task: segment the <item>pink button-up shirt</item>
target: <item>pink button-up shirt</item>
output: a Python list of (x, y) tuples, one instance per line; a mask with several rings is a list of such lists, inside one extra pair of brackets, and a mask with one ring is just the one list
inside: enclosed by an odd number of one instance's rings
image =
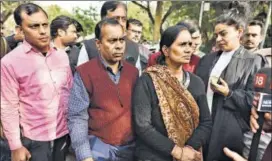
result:
[(3, 125), (4, 133), (8, 141), (11, 150), (20, 148), (22, 145), (20, 138), (20, 128), (23, 136), (36, 141), (50, 141), (63, 136), (68, 133), (67, 122), (67, 108), (69, 95), (72, 84), (72, 76), (69, 64), (69, 60), (67, 54), (62, 50), (57, 51), (56, 49), (51, 47), (46, 56), (46, 57), (36, 50), (28, 43), (25, 40), (24, 43), (16, 48), (1, 59), (1, 120)]

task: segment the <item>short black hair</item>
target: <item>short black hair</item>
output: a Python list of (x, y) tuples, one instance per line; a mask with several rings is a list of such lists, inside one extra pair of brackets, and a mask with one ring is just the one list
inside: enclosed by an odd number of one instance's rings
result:
[(105, 18), (110, 10), (110, 12), (112, 12), (116, 10), (116, 9), (119, 5), (123, 6), (127, 13), (127, 8), (126, 4), (122, 3), (124, 2), (118, 1), (108, 1), (104, 3), (101, 9), (100, 16), (101, 14), (101, 19)]
[(267, 16), (267, 13), (265, 12), (260, 12), (259, 14), (255, 16), (253, 20), (258, 20), (262, 22), (264, 24), (265, 24)]
[(261, 30), (261, 35), (265, 34), (264, 33), (264, 23), (258, 20), (251, 20), (250, 22), (249, 20), (248, 26), (260, 26)]
[(118, 26), (118, 25), (123, 29), (119, 22), (115, 19), (113, 18), (104, 18), (106, 19), (102, 19), (100, 22), (99, 21), (95, 27), (95, 38), (99, 40), (101, 40), (102, 36), (101, 32), (103, 27), (103, 26), (108, 25)]
[(77, 32), (84, 32), (83, 26), (75, 19), (73, 19), (74, 24), (76, 27)]
[(181, 25), (186, 26), (191, 34), (192, 34), (198, 31), (201, 32), (200, 29), (200, 27), (198, 26), (196, 21), (187, 19), (187, 20), (182, 21), (177, 23), (176, 25)]
[(243, 2), (235, 1), (229, 4), (229, 10), (224, 11), (224, 13), (219, 16), (216, 21), (216, 25), (221, 23), (225, 24), (229, 26), (233, 26), (237, 29), (241, 28), (245, 29), (246, 25), (246, 23), (251, 14), (251, 10), (250, 6), (247, 2)]
[(21, 15), (23, 11), (24, 12), (28, 15), (30, 16), (31, 15), (34, 13), (36, 13), (40, 11), (42, 11), (46, 16), (48, 19), (48, 15), (43, 8), (40, 7), (40, 6), (33, 3), (25, 3), (20, 5), (15, 9), (14, 14), (14, 19), (17, 25), (21, 25), (22, 23), (22, 19)]
[(136, 25), (142, 27), (143, 26), (142, 22), (136, 19), (130, 18), (132, 19), (128, 19), (127, 24), (127, 30), (129, 26), (131, 24)]
[(174, 43), (178, 36), (181, 31), (188, 30), (186, 31), (190, 32), (188, 28), (186, 27), (188, 26), (182, 25), (174, 25), (176, 26), (172, 26), (166, 29), (162, 34), (160, 44), (160, 49), (161, 55), (158, 57), (157, 62), (157, 63), (161, 65), (165, 65), (165, 56), (162, 50), (163, 46), (169, 47)]
[(62, 29), (62, 30), (66, 31), (71, 24), (75, 25), (77, 33), (78, 32), (82, 32), (83, 30), (82, 26), (79, 22), (72, 18), (64, 15), (59, 15), (61, 16), (58, 16), (54, 19), (52, 21), (50, 25), (50, 30), (51, 36), (52, 38), (56, 38), (58, 35), (58, 29)]

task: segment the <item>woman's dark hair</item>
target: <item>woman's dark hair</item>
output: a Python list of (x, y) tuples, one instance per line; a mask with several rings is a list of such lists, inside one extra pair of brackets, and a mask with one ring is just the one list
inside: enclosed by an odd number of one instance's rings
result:
[(121, 5), (123, 6), (127, 13), (127, 7), (123, 2), (119, 1), (108, 1), (104, 3), (101, 9), (100, 16), (101, 14), (101, 19), (102, 19), (106, 17), (109, 11), (111, 12), (115, 11), (118, 6)]
[(189, 31), (187, 27), (188, 26), (180, 25), (175, 25), (177, 26), (172, 26), (166, 29), (163, 33), (161, 37), (160, 46), (160, 50), (161, 54), (158, 58), (157, 60), (157, 64), (164, 65), (165, 65), (165, 56), (162, 50), (163, 46), (169, 47), (174, 43), (178, 36), (181, 31), (185, 30)]
[(21, 15), (23, 11), (24, 12), (28, 15), (30, 16), (31, 15), (40, 11), (42, 11), (46, 16), (48, 19), (48, 16), (46, 12), (39, 6), (33, 3), (25, 3), (20, 5), (15, 9), (14, 14), (14, 19), (17, 25), (21, 25), (22, 23), (22, 19)]
[(225, 11), (224, 12), (224, 13), (219, 16), (216, 21), (216, 25), (221, 23), (226, 24), (230, 26), (234, 26), (237, 29), (242, 28), (244, 29), (246, 25), (246, 23), (251, 14), (250, 7), (249, 3), (245, 2), (234, 1), (229, 4), (229, 9)]
[(103, 27), (103, 26), (108, 25), (118, 26), (118, 25), (123, 29), (122, 27), (116, 19), (112, 18), (104, 18), (106, 19), (102, 19), (100, 22), (99, 21), (95, 27), (95, 37), (96, 39), (101, 40), (102, 36), (103, 36), (101, 32)]

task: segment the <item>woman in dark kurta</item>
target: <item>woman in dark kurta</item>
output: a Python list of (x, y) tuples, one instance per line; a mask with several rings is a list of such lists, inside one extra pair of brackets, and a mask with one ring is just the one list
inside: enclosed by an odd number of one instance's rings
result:
[(243, 148), (243, 133), (249, 130), (248, 123), (252, 100), (253, 98), (252, 88), (254, 77), (254, 75), (261, 66), (262, 59), (258, 55), (250, 53), (240, 45), (240, 39), (244, 31), (246, 15), (250, 14), (244, 11), (248, 11), (246, 4), (242, 3), (238, 3), (238, 6), (229, 10), (218, 17), (216, 23), (214, 32), (217, 44), (220, 49), (219, 51), (214, 53), (205, 55), (200, 61), (195, 73), (201, 77), (205, 84), (209, 108), (211, 112), (213, 121), (213, 127), (210, 141), (208, 146), (208, 150), (206, 160), (209, 161), (230, 161), (231, 159), (226, 156), (222, 151), (225, 146), (237, 152), (241, 155)]
[(202, 145), (206, 143), (210, 135), (211, 125), (211, 120), (205, 95), (204, 85), (200, 78), (188, 72), (182, 71), (182, 65), (190, 62), (191, 52), (191, 35), (186, 27), (181, 26), (174, 26), (169, 28), (163, 33), (160, 44), (160, 49), (163, 54), (158, 59), (158, 65), (152, 66), (147, 69), (138, 80), (135, 87), (133, 97), (133, 112), (134, 128), (137, 138), (136, 142), (135, 161), (170, 161), (177, 160), (200, 161), (202, 157), (201, 150)]

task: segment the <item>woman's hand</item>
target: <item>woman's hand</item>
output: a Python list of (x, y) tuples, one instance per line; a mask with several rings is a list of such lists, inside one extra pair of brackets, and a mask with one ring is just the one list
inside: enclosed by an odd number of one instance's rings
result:
[(185, 146), (183, 149), (183, 153), (181, 158), (180, 161), (201, 161), (202, 159), (202, 157), (201, 153), (197, 151), (192, 148)]
[(219, 80), (221, 84), (211, 82), (211, 89), (215, 92), (219, 93), (226, 97), (228, 96), (230, 91), (227, 83), (221, 78)]

